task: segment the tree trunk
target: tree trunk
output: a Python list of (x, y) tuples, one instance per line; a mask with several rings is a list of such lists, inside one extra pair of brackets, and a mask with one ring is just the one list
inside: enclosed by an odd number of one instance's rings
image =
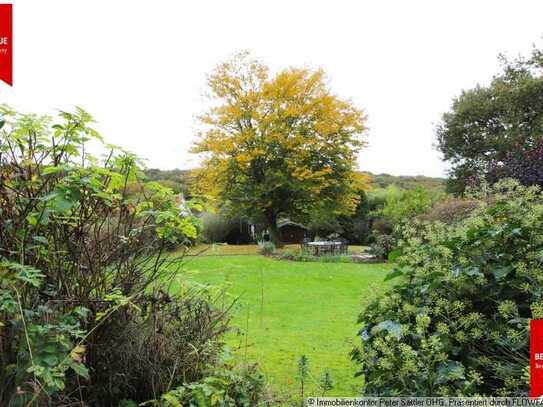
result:
[(277, 247), (282, 247), (282, 243), (281, 243), (279, 235), (279, 231), (277, 227), (277, 216), (274, 214), (270, 214), (266, 217), (267, 221), (267, 226), (269, 233), (271, 242)]

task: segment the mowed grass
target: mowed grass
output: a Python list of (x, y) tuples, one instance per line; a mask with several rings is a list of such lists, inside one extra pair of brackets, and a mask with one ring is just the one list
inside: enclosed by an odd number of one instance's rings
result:
[(387, 288), (383, 280), (390, 267), (384, 264), (356, 264), (282, 261), (257, 255), (229, 256), (210, 256), (188, 257), (182, 279), (213, 285), (226, 286), (229, 293), (239, 298), (233, 317), (232, 325), (240, 330), (227, 335), (227, 342), (239, 361), (257, 362), (276, 391), (294, 395), (299, 394), (299, 383), (297, 377), (297, 365), (301, 355), (308, 356), (310, 377), (306, 386), (306, 394), (321, 394), (318, 386), (319, 378), (326, 369), (330, 370), (334, 383), (334, 388), (328, 395), (357, 395), (361, 380), (353, 377), (356, 369), (348, 357), (353, 344), (358, 342), (356, 318), (362, 306)]
[[(216, 256), (239, 255), (258, 255), (258, 246), (254, 244), (240, 245), (216, 244), (200, 244), (188, 250), (187, 255), (192, 256), (196, 255), (201, 256)], [(366, 251), (367, 247), (363, 246), (349, 245), (348, 250), (350, 254), (359, 254)], [(280, 252), (290, 250), (298, 251), (300, 248), (300, 244), (288, 244), (279, 249)]]

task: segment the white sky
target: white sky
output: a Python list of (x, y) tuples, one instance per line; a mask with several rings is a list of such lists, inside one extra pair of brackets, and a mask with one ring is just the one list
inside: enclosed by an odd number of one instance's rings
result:
[(91, 113), (98, 122), (97, 127), (108, 142), (120, 145), (148, 159), (148, 166), (164, 168), (189, 168), (197, 165), (197, 160), (187, 152), (196, 129), (194, 116), (205, 109), (205, 78), (215, 65), (237, 51), (247, 49), (274, 70), (289, 66), (322, 67), (328, 74), (331, 87), (340, 96), (352, 99), (369, 117), (369, 146), (360, 154), (360, 169), (393, 174), (443, 176), (446, 168), (434, 147), (434, 125), (461, 89), (487, 82), (498, 69), (497, 53), (512, 55), (529, 52), (532, 43), (543, 43), (543, 0), (478, 1), (371, 1), (367, 0), (289, 1), (138, 1), (14, 0), (14, 88), (0, 83), (0, 102), (7, 102), (18, 110), (49, 113), (79, 105)]

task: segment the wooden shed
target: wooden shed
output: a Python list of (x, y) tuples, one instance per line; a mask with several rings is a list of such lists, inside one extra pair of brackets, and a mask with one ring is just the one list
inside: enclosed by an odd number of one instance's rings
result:
[(289, 220), (285, 220), (278, 222), (278, 227), (280, 242), (288, 244), (297, 244), (302, 243), (304, 239), (308, 236), (308, 230), (305, 226), (298, 223), (293, 222)]

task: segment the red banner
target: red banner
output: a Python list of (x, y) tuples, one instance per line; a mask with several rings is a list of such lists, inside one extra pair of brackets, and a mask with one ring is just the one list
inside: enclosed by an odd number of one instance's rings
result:
[(531, 320), (530, 323), (530, 397), (539, 397), (543, 395), (543, 320)]
[(13, 37), (12, 32), (12, 4), (0, 4), (0, 79), (12, 87), (13, 81), (12, 77), (13, 73), (13, 66), (12, 41)]

